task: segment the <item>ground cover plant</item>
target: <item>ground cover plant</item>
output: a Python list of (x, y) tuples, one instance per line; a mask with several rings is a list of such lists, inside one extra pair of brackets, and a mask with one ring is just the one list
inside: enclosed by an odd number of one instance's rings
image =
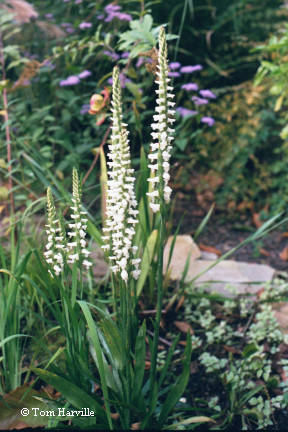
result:
[[(200, 124), (213, 127), (213, 117), (191, 112), (194, 104), (200, 107), (217, 98), (213, 92), (190, 82), (183, 83), (181, 91), (199, 91), (199, 96), (194, 95), (187, 106), (177, 106), (183, 94), (175, 97), (173, 79), (180, 75), (201, 71), (201, 65), (183, 65), (169, 60), (164, 26), (154, 27), (151, 15), (144, 14), (136, 21), (117, 4), (113, 3), (99, 11), (98, 19), (108, 23), (115, 19), (131, 23), (130, 29), (121, 35), (122, 48), (130, 50), (132, 62), (135, 54), (153, 48), (149, 55), (150, 83), (143, 91), (152, 88), (151, 100), (155, 108), (145, 113), (143, 123), (137, 110), (125, 115), (129, 104), (123, 95), (131, 90), (121, 71), (122, 62), (113, 67), (111, 89), (94, 90), (88, 107), (94, 123), (106, 122), (105, 128), (96, 131), (104, 138), (95, 152), (94, 166), (99, 158), (101, 167), (97, 189), (102, 210), (95, 216), (86, 196), (85, 182), (90, 171), (83, 174), (72, 165), (79, 165), (61, 148), (56, 158), (66, 158), (67, 178), (63, 179), (52, 162), (46, 178), (40, 162), (25, 152), (25, 157), (36, 169), (31, 174), (26, 165), (26, 175), (34, 177), (29, 186), (40, 179), (43, 187), (47, 185), (47, 194), (30, 201), (23, 215), (16, 214), (21, 199), (16, 200), (18, 174), (12, 167), (9, 113), (9, 88), (6, 81), (2, 84), (8, 166), (2, 166), (8, 180), (5, 186), (10, 215), (8, 231), (10, 242), (3, 240), (0, 245), (0, 309), (1, 313), (0, 340), (0, 428), (4, 430), (28, 426), (40, 427), (52, 430), (57, 428), (103, 430), (200, 429), (205, 424), (206, 429), (238, 430), (275, 429), (285, 424), (287, 404), (287, 365), (288, 353), (286, 341), (273, 314), (271, 302), (287, 300), (287, 283), (284, 275), (258, 291), (256, 298), (249, 296), (238, 297), (231, 286), (232, 299), (196, 287), (193, 281), (187, 284), (184, 279), (190, 262), (188, 257), (181, 281), (170, 282), (168, 269), (179, 226), (173, 236), (167, 268), (164, 268), (164, 247), (171, 230), (170, 209), (172, 188), (170, 166), (175, 147), (180, 148), (178, 130), (189, 134), (189, 121), (197, 115)], [(285, 214), (276, 214), (237, 247), (260, 240), (272, 230), (286, 222)], [(97, 246), (102, 249), (110, 270), (96, 283), (94, 268), (94, 253)], [(34, 222), (33, 211), (47, 207), (46, 220), (36, 231), (36, 239), (27, 235), (25, 222)], [(59, 87), (76, 86), (91, 75), (86, 69), (76, 75), (69, 75), (59, 82)], [(134, 127), (136, 113), (144, 135), (152, 134), (148, 142), (132, 143), (142, 134), (128, 133)], [(12, 31), (11, 16), (3, 14), (4, 29)], [(79, 22), (79, 30), (91, 29), (92, 23), (88, 20)], [(195, 233), (197, 238), (209, 218), (212, 209)], [(231, 255), (233, 249), (211, 264), (210, 268)], [(140, 32), (142, 47), (134, 43)], [(90, 45), (88, 37), (83, 49)], [(95, 190), (90, 176), (90, 186)], [(116, 54), (109, 45), (110, 53)]]

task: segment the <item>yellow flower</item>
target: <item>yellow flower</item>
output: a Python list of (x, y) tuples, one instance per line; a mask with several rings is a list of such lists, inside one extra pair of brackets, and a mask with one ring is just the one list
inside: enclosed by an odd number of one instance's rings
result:
[(92, 114), (97, 114), (103, 107), (104, 98), (102, 95), (98, 94), (93, 94), (90, 100), (90, 108), (89, 113)]

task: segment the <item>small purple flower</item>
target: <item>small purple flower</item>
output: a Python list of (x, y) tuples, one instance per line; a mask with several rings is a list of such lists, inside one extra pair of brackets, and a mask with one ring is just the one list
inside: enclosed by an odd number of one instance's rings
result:
[(49, 19), (53, 19), (54, 17), (52, 13), (47, 13), (46, 15), (45, 13), (45, 18)]
[(177, 107), (176, 110), (180, 115), (180, 116), (184, 118), (190, 116), (194, 116), (198, 114), (198, 112), (194, 110), (192, 110), (182, 107)]
[(126, 21), (130, 21), (132, 20), (132, 16), (130, 14), (124, 13), (118, 13), (116, 16), (116, 18), (120, 19), (118, 20)]
[[(131, 80), (125, 76), (125, 74), (121, 72), (119, 75), (120, 83), (121, 88), (123, 88), (127, 85), (125, 84), (132, 81)], [(113, 84), (113, 79), (111, 76), (107, 81), (112, 87)]]
[(101, 20), (104, 19), (104, 14), (99, 14), (98, 16), (97, 14), (97, 19)]
[(193, 96), (191, 99), (194, 101), (195, 105), (199, 106), (201, 105), (208, 104), (209, 102), (209, 100), (208, 99), (200, 98), (197, 96)]
[(113, 61), (117, 61), (118, 60), (120, 56), (117, 53), (106, 50), (102, 52), (104, 53), (103, 54), (107, 56), (113, 60)]
[(183, 84), (181, 87), (181, 89), (183, 89), (187, 91), (198, 91), (198, 85), (195, 83), (186, 83), (188, 84)]
[(188, 66), (183, 66), (180, 70), (180, 72), (185, 73), (193, 73), (193, 72), (202, 70), (204, 68), (200, 65), (193, 65), (195, 66), (190, 65)]
[(145, 62), (145, 58), (140, 56), (137, 61), (136, 66), (136, 68), (138, 68)]
[(92, 27), (92, 23), (90, 22), (83, 22), (79, 24), (79, 28), (82, 29), (90, 28)]
[(62, 87), (63, 86), (71, 86), (76, 85), (80, 83), (80, 79), (76, 76), (69, 76), (67, 79), (63, 80), (61, 80), (59, 85)]
[(120, 12), (121, 8), (119, 5), (110, 4), (105, 7), (105, 11), (107, 14), (107, 16), (104, 21), (106, 22), (110, 22), (115, 18), (116, 18), (123, 21), (130, 21), (132, 20), (132, 16), (129, 14), (122, 12)]
[(175, 71), (176, 72), (168, 72), (168, 76), (171, 77), (176, 77), (174, 78), (179, 77), (181, 76), (179, 72)]
[(202, 117), (201, 120), (201, 122), (206, 124), (210, 127), (212, 127), (215, 122), (215, 120), (211, 117)]
[(172, 62), (170, 63), (169, 64), (169, 68), (172, 70), (178, 69), (181, 65), (179, 62)]
[(74, 4), (77, 5), (77, 4), (81, 4), (82, 2), (82, 0), (75, 0)]
[(90, 104), (83, 104), (81, 108), (80, 113), (82, 115), (84, 115), (88, 113), (90, 109)]
[(129, 58), (130, 53), (128, 52), (123, 52), (121, 56), (121, 58), (125, 58), (123, 59), (128, 58)]
[(66, 27), (70, 27), (73, 25), (70, 23), (65, 22), (60, 24), (62, 28), (63, 26), (65, 28)]
[(112, 3), (110, 4), (108, 4), (104, 9), (107, 14), (108, 14), (121, 10), (121, 7), (118, 5), (116, 5)]
[(87, 77), (91, 76), (91, 72), (88, 70), (84, 70), (84, 71), (79, 74), (78, 73), (78, 78), (83, 79), (87, 78)]
[(210, 98), (215, 99), (216, 97), (216, 96), (212, 91), (207, 89), (202, 89), (204, 90), (200, 90), (200, 92), (199, 92), (202, 97), (206, 98)]
[(66, 30), (67, 33), (71, 34), (75, 32), (75, 29), (72, 27), (67, 27)]

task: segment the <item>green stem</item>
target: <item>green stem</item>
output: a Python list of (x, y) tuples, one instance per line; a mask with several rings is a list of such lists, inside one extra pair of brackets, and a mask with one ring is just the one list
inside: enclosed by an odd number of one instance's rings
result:
[(162, 313), (163, 293), (163, 265), (164, 247), (164, 243), (166, 232), (165, 217), (163, 218), (161, 213), (160, 218), (160, 225), (159, 248), (157, 276), (157, 301), (156, 314), (154, 334), (151, 357), (150, 382), (150, 402), (152, 401), (154, 385), (155, 385), (156, 373), (157, 358), (159, 335), (160, 325)]

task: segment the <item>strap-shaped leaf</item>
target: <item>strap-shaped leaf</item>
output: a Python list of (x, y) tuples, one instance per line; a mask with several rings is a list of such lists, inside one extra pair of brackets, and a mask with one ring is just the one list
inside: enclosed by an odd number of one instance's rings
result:
[(134, 378), (133, 393), (132, 400), (136, 401), (139, 397), (142, 387), (144, 377), (145, 369), (145, 363), (146, 345), (145, 341), (146, 331), (146, 322), (144, 321), (139, 331), (136, 339), (135, 350), (135, 357)]
[(183, 365), (184, 367), (181, 376), (177, 379), (175, 384), (172, 387), (169, 393), (161, 410), (159, 418), (160, 429), (170, 413), (182, 395), (188, 383), (190, 372), (190, 364), (192, 348), (191, 339), (191, 335), (188, 333), (186, 347), (184, 353), (184, 358)]
[(106, 418), (106, 414), (102, 406), (92, 397), (76, 385), (54, 373), (38, 368), (32, 368), (33, 372), (39, 376), (44, 381), (52, 386), (59, 391), (66, 400), (74, 407), (81, 409), (84, 407), (86, 407), (95, 412), (95, 417), (99, 417), (102, 421)]

